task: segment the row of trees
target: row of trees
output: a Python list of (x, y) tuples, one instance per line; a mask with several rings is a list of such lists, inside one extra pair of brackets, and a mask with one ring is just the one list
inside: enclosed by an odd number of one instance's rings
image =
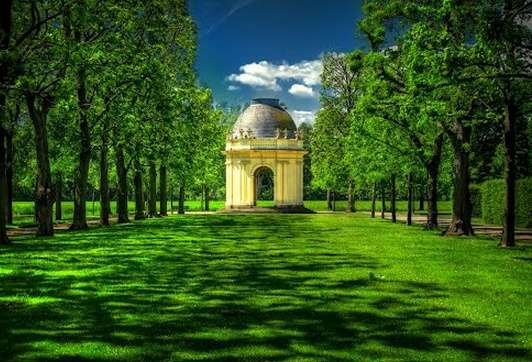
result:
[(350, 54), (329, 54), (323, 57), (322, 108), (317, 117), (312, 146), (314, 181), (316, 185), (329, 190), (347, 190), (350, 201), (354, 183), (361, 188), (373, 188), (373, 205), (379, 185), (390, 185), (393, 219), (397, 178), (406, 180), (410, 222), (414, 189), (428, 196), (427, 227), (438, 227), (437, 200), (442, 194), (438, 187), (452, 174), (452, 220), (446, 233), (460, 235), (473, 233), (471, 220), (472, 212), (469, 187), (472, 179), (477, 182), (500, 175), (501, 167), (506, 181), (505, 218), (502, 245), (511, 246), (515, 244), (515, 181), (520, 176), (528, 176), (530, 171), (530, 150), (528, 137), (532, 94), (531, 73), (532, 32), (528, 24), (532, 17), (532, 4), (527, 1), (506, 0), (462, 1), (399, 1), (369, 0), (364, 3), (365, 16), (358, 26), (372, 44), (369, 51), (356, 51)]
[[(196, 51), (196, 30), (185, 1), (159, 0), (155, 1), (73, 0), (35, 1), (2, 1), (0, 37), (0, 151), (0, 242), (7, 243), (6, 222), (12, 223), (14, 184), (35, 193), (38, 235), (53, 235), (53, 206), (56, 202), (56, 217), (61, 219), (61, 195), (70, 190), (75, 203), (71, 229), (87, 229), (86, 197), (89, 185), (97, 186), (101, 207), (101, 224), (108, 225), (111, 212), (111, 193), (116, 197), (118, 222), (128, 222), (128, 193), (134, 191), (136, 206), (135, 218), (166, 214), (167, 187), (179, 190), (182, 211), (185, 187), (198, 184), (205, 186), (218, 180), (218, 160), (221, 156), (213, 144), (221, 145), (223, 141), (219, 112), (212, 109), (211, 92), (197, 86), (193, 67)], [(144, 210), (144, 195), (147, 182), (148, 211)], [(158, 198), (160, 202), (158, 213), (156, 203)]]

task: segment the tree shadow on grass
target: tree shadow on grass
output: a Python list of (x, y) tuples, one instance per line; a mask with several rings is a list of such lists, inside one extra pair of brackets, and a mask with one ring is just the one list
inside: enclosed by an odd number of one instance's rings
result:
[(82, 233), (63, 234), (54, 239), (26, 240), (0, 258), (0, 270), (16, 269), (0, 274), (0, 350), (3, 360), (85, 360), (98, 361), (189, 360), (222, 361), (258, 360), (281, 361), (299, 358), (310, 360), (339, 360), (393, 358), (406, 359), (433, 359), (508, 358), (530, 360), (531, 351), (518, 346), (515, 333), (470, 321), (445, 306), (449, 291), (438, 284), (404, 280), (383, 280), (377, 273), (387, 266), (351, 248), (341, 248), (326, 242), (332, 231), (313, 227), (305, 216), (232, 216), (165, 219)]

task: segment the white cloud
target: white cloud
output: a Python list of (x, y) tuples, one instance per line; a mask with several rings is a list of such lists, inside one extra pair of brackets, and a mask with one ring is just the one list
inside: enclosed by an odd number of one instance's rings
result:
[(228, 88), (229, 91), (235, 91), (240, 89), (240, 87), (232, 85), (229, 85)]
[(320, 78), (322, 67), (320, 60), (304, 61), (292, 64), (285, 63), (279, 64), (274, 64), (264, 60), (263, 61), (250, 63), (243, 65), (239, 68), (240, 74), (232, 74), (227, 77), (227, 80), (247, 85), (254, 87), (270, 89), (276, 91), (282, 90), (278, 83), (279, 80), (293, 80), (298, 81), (308, 87), (320, 84)]
[(296, 124), (298, 126), (304, 123), (312, 124), (314, 122), (316, 114), (316, 111), (311, 111), (293, 110), (295, 111), (290, 111), (290, 113)]
[(281, 87), (277, 83), (275, 78), (271, 79), (259, 75), (244, 73), (239, 74), (231, 74), (227, 79), (230, 81), (236, 82), (254, 87), (265, 88), (270, 89), (276, 91), (280, 91)]
[(316, 94), (314, 90), (310, 87), (308, 87), (302, 84), (293, 84), (288, 91), (291, 94), (295, 96), (302, 97), (308, 97), (313, 98)]

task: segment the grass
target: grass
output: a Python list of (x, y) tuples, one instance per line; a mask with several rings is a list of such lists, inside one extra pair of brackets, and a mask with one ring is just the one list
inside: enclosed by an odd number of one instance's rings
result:
[(87, 232), (63, 232), (52, 238), (18, 238), (13, 245), (0, 249), (0, 356), (2, 361), (155, 361), (235, 361), (250, 360), (273, 361), (423, 360), (430, 361), (481, 360), (504, 361), (530, 361), (532, 357), (531, 327), (532, 323), (532, 252), (531, 248), (499, 249), (491, 239), (442, 237), (435, 233), (362, 216), (337, 213), (306, 215), (267, 214), (257, 215), (189, 215), (150, 220), (107, 228), (97, 227)]
[[(20, 226), (34, 224), (34, 202), (30, 201), (17, 201), (13, 203), (14, 221), (14, 226)], [(86, 201), (87, 219), (99, 219), (100, 206), (98, 201)], [(327, 210), (327, 205), (326, 201), (320, 200), (308, 200), (304, 202), (306, 207), (318, 211), (323, 211)], [(62, 201), (63, 220), (68, 221), (72, 219), (73, 211), (73, 201)], [(188, 211), (201, 211), (201, 202), (198, 200), (187, 200), (185, 206)], [(356, 201), (357, 210), (368, 211), (371, 209), (371, 202), (366, 200)], [(440, 201), (439, 206), (441, 214), (450, 213), (452, 205), (450, 201)], [(210, 211), (216, 211), (224, 208), (225, 201), (219, 200), (214, 200), (210, 202)], [(400, 213), (407, 210), (407, 201), (397, 201), (397, 209)], [(347, 201), (337, 201), (336, 206), (337, 210), (345, 210), (347, 206)], [(273, 205), (272, 201), (259, 201), (259, 206), (268, 207)], [(129, 201), (128, 206), (130, 213), (134, 213), (135, 209), (135, 205), (133, 201)], [(116, 202), (112, 200), (111, 205), (111, 212), (116, 214)], [(376, 209), (379, 213), (381, 209), (380, 201), (376, 205)], [(418, 211), (417, 214), (426, 214), (426, 211)], [(174, 203), (174, 210), (177, 210), (177, 203)], [(167, 207), (170, 208), (170, 202)], [(387, 206), (389, 209), (389, 202)]]

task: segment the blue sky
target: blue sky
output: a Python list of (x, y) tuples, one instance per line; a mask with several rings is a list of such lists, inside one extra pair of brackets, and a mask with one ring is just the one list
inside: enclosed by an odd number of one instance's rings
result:
[(356, 23), (361, 17), (361, 1), (330, 0), (189, 0), (191, 12), (198, 27), (198, 56), (196, 65), (201, 83), (211, 88), (216, 102), (226, 101), (232, 104), (241, 104), (255, 97), (279, 97), (288, 107), (296, 121), (310, 120), (313, 114), (319, 107), (319, 89), (320, 55), (328, 51), (344, 52), (366, 46), (366, 40), (356, 32)]

